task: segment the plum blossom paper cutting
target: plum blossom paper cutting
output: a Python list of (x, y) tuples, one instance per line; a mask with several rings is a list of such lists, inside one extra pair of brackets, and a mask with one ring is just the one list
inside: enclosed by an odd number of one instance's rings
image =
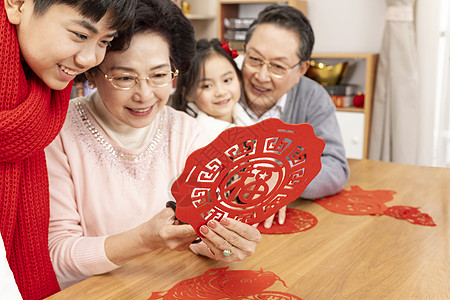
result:
[(208, 145), (193, 152), (188, 158), (183, 172), (172, 185), (171, 192), (177, 203), (176, 216), (179, 220), (190, 224), (201, 237), (199, 228), (210, 220), (214, 219), (218, 221), (224, 217), (232, 218), (250, 224), (261, 222), (278, 211), (282, 207), (298, 198), (307, 186), (321, 170), (321, 157), (325, 144), (323, 140), (315, 136), (312, 126), (306, 123), (298, 124), (287, 124), (278, 119), (268, 119), (251, 126), (245, 127), (234, 127), (227, 129)]

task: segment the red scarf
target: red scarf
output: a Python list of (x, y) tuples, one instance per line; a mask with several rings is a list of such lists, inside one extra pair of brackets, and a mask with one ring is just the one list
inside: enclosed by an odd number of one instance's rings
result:
[(60, 290), (50, 259), (48, 248), (49, 203), (48, 180), (44, 149), (56, 136), (62, 127), (66, 115), (71, 88), (71, 83), (64, 91), (53, 91), (29, 70), (26, 76), (21, 64), (20, 53), (15, 27), (8, 22), (3, 0), (0, 6), (0, 147), (0, 230), (5, 245), (8, 261), (23, 299), (42, 299)]

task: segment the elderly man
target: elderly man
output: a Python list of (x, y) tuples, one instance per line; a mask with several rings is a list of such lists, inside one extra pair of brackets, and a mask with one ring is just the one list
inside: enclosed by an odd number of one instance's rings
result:
[[(244, 91), (244, 97), (241, 101), (250, 116), (256, 121), (274, 117), (291, 124), (308, 123), (312, 125), (317, 136), (325, 140), (326, 145), (321, 158), (322, 168), (320, 172), (305, 190), (301, 196), (305, 198), (319, 198), (339, 192), (347, 181), (349, 176), (349, 168), (346, 159), (340, 131), (335, 114), (335, 108), (326, 90), (317, 83), (304, 76), (310, 65), (310, 57), (314, 42), (314, 34), (308, 19), (298, 10), (289, 6), (274, 4), (261, 11), (247, 32), (246, 39), (245, 55), (242, 68)], [(284, 223), (285, 209), (281, 209), (279, 216), (280, 223)], [(272, 217), (265, 222), (266, 227), (271, 227)]]

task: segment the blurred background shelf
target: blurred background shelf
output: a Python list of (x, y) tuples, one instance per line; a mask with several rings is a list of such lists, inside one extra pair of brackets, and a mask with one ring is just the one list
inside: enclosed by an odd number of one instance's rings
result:
[[(216, 37), (217, 31), (217, 20), (218, 0), (188, 0), (184, 1), (178, 0), (172, 0), (175, 2), (181, 7), (186, 17), (190, 20), (193, 25), (195, 32), (195, 36), (197, 40), (203, 38), (210, 39)], [(183, 9), (183, 2), (187, 3)]]
[(336, 114), (343, 138), (347, 157), (357, 159), (368, 158), (368, 153), (370, 136), (373, 92), (378, 54), (372, 53), (313, 53), (312, 57), (315, 61), (323, 63), (327, 65), (333, 65), (342, 62), (347, 61), (349, 64), (347, 72), (342, 79), (340, 84), (348, 84), (355, 85), (358, 91), (364, 94), (364, 105), (362, 108), (354, 107), (338, 107)]
[(225, 19), (240, 18), (256, 18), (258, 13), (266, 7), (274, 3), (289, 5), (294, 7), (302, 11), (307, 16), (307, 1), (303, 0), (275, 1), (277, 0), (258, 0), (260, 1), (250, 0), (237, 1), (231, 0), (219, 0), (218, 7), (218, 31), (217, 35), (221, 41), (226, 39), (224, 37), (226, 29), (224, 21)]
[[(342, 80), (341, 84), (354, 84), (358, 86), (358, 91), (364, 93), (364, 107), (360, 108), (352, 107), (337, 108), (337, 118), (341, 129), (348, 158), (368, 158), (373, 90), (378, 55), (373, 53), (334, 53), (314, 53), (311, 58), (329, 64), (335, 64), (344, 61), (349, 61), (349, 69), (346, 76)], [(208, 39), (217, 38), (222, 41), (229, 40), (231, 49), (236, 49), (242, 53), (243, 47), (243, 41), (233, 41), (225, 38), (226, 27), (224, 19), (254, 19), (261, 10), (274, 3), (293, 6), (308, 16), (308, 0), (289, 0), (285, 1), (271, 0), (189, 0), (190, 10), (186, 15), (191, 21), (194, 27), (196, 39), (204, 38)], [(236, 36), (242, 37), (241, 33), (237, 31)], [(181, 4), (182, 0), (173, 0)], [(228, 36), (232, 36), (233, 32), (229, 32)]]

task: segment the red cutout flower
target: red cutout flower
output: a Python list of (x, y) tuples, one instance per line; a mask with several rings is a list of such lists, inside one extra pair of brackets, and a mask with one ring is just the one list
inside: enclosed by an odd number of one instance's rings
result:
[(172, 185), (171, 192), (177, 203), (176, 216), (179, 220), (190, 224), (201, 237), (199, 228), (210, 220), (214, 219), (219, 221), (223, 217), (233, 218), (249, 224), (261, 222), (278, 211), (281, 207), (298, 198), (321, 169), (321, 155), (325, 144), (323, 140), (316, 137), (311, 125), (305, 123), (293, 125), (284, 123), (278, 119), (268, 119), (254, 125), (246, 127), (233, 127), (224, 131), (210, 144), (194, 152), (188, 157), (184, 171)]

